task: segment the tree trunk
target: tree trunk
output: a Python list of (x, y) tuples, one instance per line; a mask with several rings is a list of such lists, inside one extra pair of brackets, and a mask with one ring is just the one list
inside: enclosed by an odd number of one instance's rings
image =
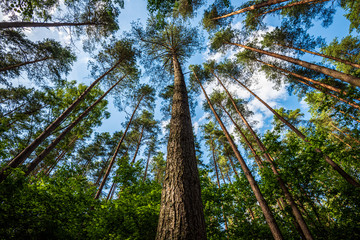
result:
[[(296, 128), (281, 116), (273, 109), (266, 103), (254, 93), (238, 80), (236, 78), (232, 77), (232, 78), (248, 91), (256, 98), (267, 107), (270, 111), (293, 131), (301, 138), (306, 142), (310, 144), (312, 143), (308, 140), (307, 140), (305, 135), (303, 134)], [(333, 161), (332, 162), (331, 158), (324, 154), (319, 148), (315, 148), (315, 151), (319, 153), (324, 157), (326, 162), (344, 178), (347, 182), (356, 187), (360, 187), (360, 184), (348, 174), (338, 165)]]
[(146, 164), (145, 173), (144, 172), (143, 182), (146, 180), (148, 168), (151, 155), (151, 151), (149, 150), (148, 156)]
[[(271, 157), (267, 152), (266, 148), (261, 141), (257, 136), (255, 132), (253, 132), (255, 135), (254, 139), (257, 139), (259, 147), (264, 153), (265, 157), (269, 163), (274, 174), (282, 191), (286, 198), (292, 210), (293, 216), (295, 217), (296, 221), (300, 228), (300, 234), (303, 234), (305, 237), (305, 239), (313, 239), (310, 231), (294, 200), (285, 183), (281, 177)], [(230, 119), (237, 128), (239, 128), (239, 127), (235, 122), (227, 111), (223, 108), (225, 112), (226, 112)], [(232, 101), (233, 101), (232, 97), (230, 96), (229, 96)], [(235, 107), (238, 111), (236, 104)], [(254, 156), (257, 156), (256, 152)], [(223, 84), (224, 89), (226, 89)], [(247, 122), (245, 118), (244, 118), (246, 122)], [(251, 127), (250, 128), (252, 131)]]
[[(275, 240), (284, 239), (277, 224), (271, 211), (266, 202), (251, 172), (247, 166), (245, 162), (237, 148), (233, 140), (222, 122), (220, 118), (217, 114), (210, 101), (200, 81), (197, 79), (210, 107), (214, 115), (221, 127), (240, 164), (249, 183), (261, 208), (266, 220), (267, 224), (268, 224), (273, 236)], [(194, 71), (194, 73), (196, 78), (197, 77)]]
[(25, 172), (25, 175), (27, 175), (32, 171), (33, 171), (38, 164), (47, 156), (68, 133), (76, 126), (80, 123), (83, 118), (84, 118), (99, 104), (115, 86), (127, 76), (125, 76), (119, 79), (113, 86), (112, 86), (98, 99), (89, 107), (75, 120), (48, 146), (32, 161)]
[[(47, 168), (44, 172), (44, 175), (48, 176), (50, 173), (56, 166), (60, 160), (64, 157), (67, 152), (67, 150), (63, 150), (57, 157), (55, 160), (54, 164), (53, 164)], [(67, 145), (67, 148), (69, 148), (75, 143), (78, 138), (76, 135), (71, 142)]]
[(346, 116), (347, 116), (360, 123), (360, 120), (357, 118), (351, 115), (346, 113), (343, 111), (335, 109), (335, 107), (331, 107), (336, 111), (338, 111)]
[(174, 81), (174, 89), (172, 107), (172, 114), (170, 124), (170, 131), (167, 149), (167, 159), (166, 170), (161, 199), (161, 206), (156, 239), (159, 240), (171, 239), (184, 240), (190, 239), (197, 240), (202, 240), (206, 239), (205, 223), (201, 195), (199, 175), (197, 167), (197, 161), (195, 153), (195, 148), (186, 86), (180, 64), (175, 54), (173, 57)]
[(328, 0), (303, 0), (305, 1), (301, 1), (289, 4), (276, 8), (273, 9), (262, 13), (255, 16), (255, 18), (258, 18), (260, 16), (273, 12), (287, 8), (288, 8), (299, 5), (305, 4), (318, 3), (326, 1), (330, 1)]
[(275, 44), (277, 45), (286, 48), (288, 48), (300, 51), (307, 53), (308, 53), (319, 56), (325, 58), (326, 58), (349, 65), (356, 68), (360, 68), (360, 64), (353, 63), (349, 61), (345, 60), (335, 57), (319, 53), (311, 51), (305, 49), (299, 48), (293, 46), (289, 46), (276, 43)]
[(352, 146), (351, 145), (347, 143), (342, 139), (338, 136), (332, 132), (329, 132), (329, 133), (341, 142), (346, 145), (351, 149), (352, 149)]
[(0, 29), (15, 28), (35, 27), (56, 27), (71, 26), (75, 26), (94, 25), (101, 25), (100, 23), (90, 22), (77, 23), (61, 22), (46, 23), (34, 22), (0, 22)]
[(360, 78), (347, 74), (328, 68), (304, 61), (286, 56), (255, 48), (240, 44), (234, 43), (224, 43), (226, 44), (238, 46), (242, 47), (249, 50), (253, 51), (270, 56), (293, 63), (300, 66), (310, 69), (341, 80), (351, 84), (351, 85), (360, 87)]
[(247, 7), (244, 8), (237, 11), (232, 12), (228, 14), (225, 14), (225, 15), (213, 18), (211, 19), (214, 20), (220, 19), (224, 18), (239, 14), (245, 12), (261, 8), (262, 7), (270, 6), (276, 4), (287, 1), (289, 0), (269, 0), (269, 1), (257, 4)]
[(145, 95), (142, 95), (139, 100), (132, 114), (125, 130), (120, 140), (114, 153), (107, 169), (104, 176), (102, 181), (96, 194), (94, 198), (94, 199), (98, 199), (101, 193), (107, 179), (110, 173), (112, 167), (115, 161), (117, 155), (120, 149), (122, 143), (126, 135), (134, 116), (144, 96)]
[[(236, 128), (240, 133), (242, 137), (250, 149), (256, 161), (258, 166), (260, 169), (263, 165), (261, 158), (259, 157), (254, 148), (245, 135), (241, 129), (238, 125), (233, 119), (230, 114), (224, 107), (223, 105), (219, 104), (219, 105), (222, 109), (228, 116), (232, 122), (235, 126)], [(240, 113), (239, 115), (243, 118), (243, 115)], [(247, 122), (244, 117), (244, 122), (248, 123)], [(236, 111), (238, 111), (237, 107), (236, 109), (235, 107)]]
[(343, 131), (339, 128), (336, 126), (331, 122), (330, 125), (340, 132), (347, 136), (354, 141), (359, 144), (360, 144), (360, 141), (356, 139), (349, 134)]
[(211, 148), (212, 154), (214, 165), (216, 175), (217, 183), (217, 184), (220, 190), (220, 182), (219, 178), (217, 165), (216, 162), (215, 151), (214, 147), (215, 148), (212, 138), (211, 140), (211, 146), (212, 144)]
[(44, 58), (35, 60), (26, 62), (13, 65), (5, 67), (0, 69), (0, 72), (11, 70), (22, 66), (35, 63), (43, 61), (50, 59), (55, 59), (50, 57), (46, 57)]
[(89, 93), (94, 86), (109, 73), (113, 70), (120, 64), (121, 60), (112, 67), (92, 83), (73, 103), (55, 120), (30, 144), (19, 154), (10, 161), (7, 166), (2, 169), (0, 173), (0, 184), (10, 174), (11, 168), (15, 168), (22, 164), (37, 147), (57, 128), (63, 121), (75, 108), (75, 107), (79, 105)]
[(136, 150), (133, 158), (131, 162), (131, 164), (132, 166), (135, 162), (136, 157), (141, 144), (141, 141), (143, 136), (144, 126), (143, 126), (141, 131), (140, 136), (138, 141)]
[[(346, 95), (349, 93), (344, 92), (340, 89), (324, 83), (312, 79), (301, 75), (276, 66), (262, 61), (257, 59), (255, 59), (256, 61), (268, 66), (269, 66), (278, 70), (284, 72), (288, 74), (306, 81), (308, 81), (314, 84), (336, 92), (342, 94)], [(360, 100), (360, 99), (356, 98), (356, 100)], [(311, 87), (313, 87), (312, 85)]]
[[(325, 94), (345, 103), (354, 108), (356, 108), (360, 110), (360, 106), (359, 105), (342, 98), (337, 96), (334, 94), (326, 90), (320, 88), (309, 83), (305, 81), (299, 80), (301, 79), (297, 79), (295, 80), (301, 83), (319, 91)], [(281, 73), (283, 75), (287, 77), (288, 77), (288, 75)], [(340, 89), (339, 92), (341, 93)], [(358, 98), (357, 100), (359, 100)]]

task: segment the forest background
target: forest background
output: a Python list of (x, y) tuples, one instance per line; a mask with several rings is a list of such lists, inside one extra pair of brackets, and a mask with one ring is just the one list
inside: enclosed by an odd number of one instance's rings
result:
[[(300, 67), (248, 50), (223, 47), (231, 41), (271, 51), (340, 71), (359, 80), (359, 24), (357, 8), (359, 1), (302, 1), (297, 5), (286, 7), (298, 1), (277, 1), (277, 5), (270, 5), (215, 21), (210, 17), (230, 12), (265, 1), (240, 2), (217, 1), (205, 4), (201, 1), (140, 1), (81, 1), (77, 2), (25, 1), (23, 7), (6, 0), (1, 5), (3, 23), (16, 22), (88, 22), (82, 26), (40, 27), (12, 27), (1, 25), (1, 131), (1, 226), (2, 239), (76, 238), (93, 239), (149, 239), (160, 238), (158, 222), (161, 206), (160, 197), (165, 175), (173, 86), (173, 70), (166, 74), (166, 63), (158, 65), (155, 58), (149, 58), (155, 49), (146, 45), (149, 39), (173, 24), (194, 35), (186, 36), (197, 44), (192, 48), (188, 46), (181, 67), (187, 84), (198, 165), (207, 239), (281, 239), (280, 235), (287, 239), (356, 239), (359, 235), (359, 193), (358, 189), (359, 169), (359, 94), (357, 85), (336, 80), (341, 78)], [(197, 74), (230, 133), (252, 174), (277, 226), (271, 226), (253, 186), (243, 172), (244, 168), (213, 113), (197, 82)], [(34, 143), (47, 127), (56, 120), (91, 83), (109, 69), (114, 61), (123, 60), (72, 112), (67, 118), (60, 121), (37, 147), (21, 159), (22, 151)], [(231, 74), (241, 77), (242, 81), (288, 122), (305, 134), (305, 143), (264, 105), (237, 83), (231, 81)], [(216, 73), (223, 78), (237, 105), (255, 131), (248, 128), (241, 120), (229, 97), (217, 80)], [(279, 44), (302, 48), (347, 60), (356, 66), (284, 47)], [(83, 112), (124, 75), (126, 79), (117, 84), (107, 97), (82, 117)], [(276, 174), (277, 170), (285, 182), (296, 208), (283, 192)], [(333, 171), (324, 160), (324, 156), (329, 156), (343, 169)], [(307, 78), (297, 82), (289, 71)], [(48, 151), (49, 145), (63, 134), (62, 138)], [(237, 125), (226, 114), (226, 108), (233, 117)], [(308, 81), (312, 79), (325, 85)], [(262, 65), (258, 60), (269, 63)]]

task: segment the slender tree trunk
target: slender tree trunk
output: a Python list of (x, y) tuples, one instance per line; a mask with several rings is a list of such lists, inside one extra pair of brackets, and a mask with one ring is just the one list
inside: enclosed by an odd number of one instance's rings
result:
[(56, 27), (71, 26), (75, 26), (94, 25), (101, 25), (100, 23), (90, 22), (77, 23), (63, 22), (44, 23), (36, 22), (0, 22), (0, 29), (14, 28), (37, 27)]
[(21, 105), (16, 107), (10, 111), (0, 117), (4, 117), (11, 114), (17, 110), (25, 105), (27, 103), (25, 103), (21, 104)]
[(213, 18), (212, 20), (215, 20), (224, 18), (239, 14), (245, 12), (257, 9), (264, 7), (269, 6), (283, 2), (287, 1), (289, 0), (268, 0), (268, 1), (261, 3), (257, 4), (247, 7), (244, 8), (237, 11), (236, 11), (226, 14), (225, 15)]
[(201, 195), (199, 175), (197, 167), (197, 161), (195, 153), (195, 148), (186, 86), (180, 64), (175, 54), (172, 59), (174, 72), (174, 89), (172, 107), (172, 113), (170, 123), (170, 131), (167, 149), (167, 160), (166, 169), (161, 199), (161, 205), (156, 240), (174, 239), (181, 240), (193, 239), (194, 240), (202, 240), (206, 239), (205, 223)]
[(335, 134), (331, 132), (329, 132), (329, 133), (341, 142), (347, 146), (351, 149), (352, 149), (352, 146), (349, 144), (345, 142), (345, 141)]
[(151, 151), (149, 150), (148, 154), (148, 158), (147, 159), (145, 171), (143, 179), (143, 182), (146, 180), (148, 168), (151, 155)]
[(260, 16), (273, 12), (284, 9), (299, 5), (305, 4), (318, 3), (326, 1), (330, 1), (328, 0), (304, 0), (302, 1), (301, 1), (289, 4), (276, 8), (272, 9), (268, 11), (266, 11), (255, 16), (255, 18), (258, 18)]
[(106, 166), (108, 166), (108, 164), (110, 160), (112, 155), (112, 151), (111, 151), (109, 156), (107, 160), (106, 161), (105, 165), (104, 166), (101, 170), (101, 172), (100, 172), (98, 177), (94, 185), (97, 186), (99, 185), (101, 178), (102, 177), (104, 172), (105, 172)]
[[(286, 198), (292, 210), (293, 216), (295, 217), (296, 223), (300, 228), (300, 234), (303, 234), (305, 237), (305, 239), (313, 239), (310, 231), (294, 200), (285, 183), (281, 177), (271, 157), (267, 152), (267, 150), (261, 141), (257, 136), (255, 132), (253, 132), (255, 136), (254, 137), (259, 143), (258, 142), (259, 147), (264, 153), (265, 157), (269, 163), (274, 174), (282, 191)], [(224, 108), (222, 109), (226, 112), (230, 119), (237, 128), (239, 128), (239, 127), (235, 122), (229, 113)], [(237, 108), (236, 103), (234, 107), (235, 107), (237, 111), (239, 111)], [(233, 100), (230, 94), (230, 98), (233, 102)], [(249, 131), (252, 131), (252, 128), (250, 127)], [(228, 90), (222, 85), (226, 91)], [(247, 122), (245, 118), (244, 118), (246, 122)]]
[(346, 113), (343, 111), (335, 109), (335, 107), (331, 107), (336, 111), (338, 111), (346, 116), (347, 116), (360, 123), (360, 119), (357, 118), (351, 115)]
[(299, 48), (292, 46), (283, 45), (278, 43), (274, 43), (277, 45), (286, 48), (288, 48), (300, 51), (307, 53), (311, 53), (310, 54), (319, 56), (325, 58), (329, 59), (349, 65), (356, 68), (360, 68), (360, 64), (353, 63), (349, 61), (345, 60), (335, 57), (319, 53), (311, 51), (305, 49)]
[[(354, 108), (356, 108), (360, 110), (360, 106), (359, 105), (342, 98), (335, 95), (327, 91), (322, 89), (307, 82), (303, 81), (299, 79), (295, 79), (299, 82), (303, 84), (311, 87), (325, 94), (345, 103)], [(285, 73), (284, 75), (286, 76)]]
[[(55, 59), (50, 57), (46, 57), (44, 58), (43, 58), (35, 60), (22, 63), (15, 64), (15, 65), (8, 66), (0, 69), (0, 72), (11, 70), (22, 66), (35, 63), (51, 59)], [(1, 22), (0, 24), (1, 26)]]
[(238, 173), (232, 160), (231, 157), (227, 156), (229, 157), (227, 157), (230, 162), (230, 163), (232, 167), (233, 171), (235, 174), (238, 180), (239, 178), (240, 180), (240, 177)]
[(113, 70), (120, 64), (121, 60), (118, 62), (106, 72), (93, 82), (74, 102), (55, 120), (30, 144), (20, 153), (9, 162), (7, 166), (2, 169), (0, 173), (0, 184), (10, 174), (11, 168), (15, 168), (22, 164), (39, 145), (59, 126), (63, 121), (75, 108), (75, 107), (79, 105), (89, 93), (94, 86), (109, 73)]
[(125, 76), (119, 79), (112, 87), (111, 87), (99, 98), (89, 107), (75, 120), (48, 146), (32, 161), (25, 172), (26, 176), (27, 175), (46, 157), (57, 145), (72, 129), (80, 123), (83, 118), (84, 118), (99, 104), (115, 86), (127, 76)]
[[(219, 177), (219, 173), (218, 175), (219, 169), (221, 174), (220, 165), (218, 170), (218, 168), (216, 159), (215, 154), (215, 148), (214, 143), (212, 138), (211, 140), (211, 148), (213, 159), (215, 170), (217, 182), (217, 184), (220, 191), (221, 189)], [(225, 227), (225, 228), (226, 233), (228, 229), (227, 218), (226, 220), (223, 204), (221, 204), (221, 207), (224, 221)], [(223, 177), (223, 179), (225, 185), (225, 181)]]
[[(211, 109), (214, 115), (221, 127), (228, 141), (234, 152), (234, 153), (238, 160), (250, 185), (261, 208), (267, 222), (274, 238), (274, 239), (278, 240), (279, 239), (283, 239), (283, 237), (278, 226), (270, 209), (266, 202), (251, 172), (247, 166), (245, 162), (237, 148), (234, 142), (212, 105), (200, 81), (197, 79)], [(197, 78), (195, 71), (194, 73), (196, 78)]]
[(139, 139), (137, 143), (137, 147), (133, 158), (131, 162), (131, 164), (132, 166), (135, 162), (136, 157), (138, 153), (139, 147), (140, 149), (141, 141), (143, 136), (144, 126), (143, 126), (141, 131)]
[[(346, 95), (349, 93), (344, 92), (340, 89), (324, 83), (312, 79), (301, 75), (276, 66), (262, 61), (257, 59), (255, 59), (256, 61), (268, 66), (269, 66), (278, 70), (286, 73), (300, 79), (307, 81), (325, 88), (338, 93)], [(356, 98), (354, 99), (359, 100), (360, 100), (360, 99)], [(311, 87), (315, 88), (312, 86), (311, 86)], [(302, 83), (304, 83), (303, 81)], [(318, 89), (317, 87), (316, 89)]]
[[(64, 157), (68, 150), (63, 150), (57, 157), (55, 160), (54, 164), (50, 166), (44, 171), (44, 175), (48, 176), (51, 172), (57, 165), (62, 158)], [(71, 142), (67, 145), (67, 149), (68, 149), (73, 145), (74, 145), (76, 141), (78, 138), (76, 135)]]
[[(306, 136), (303, 134), (296, 128), (281, 116), (273, 109), (266, 103), (248, 88), (238, 80), (236, 78), (232, 77), (232, 78), (248, 91), (256, 98), (267, 107), (270, 111), (293, 131), (302, 139), (306, 142), (310, 144), (312, 143), (308, 140), (307, 140)], [(333, 161), (332, 162), (331, 158), (324, 154), (319, 148), (315, 148), (315, 151), (321, 154), (322, 154), (325, 159), (326, 162), (336, 171), (350, 184), (356, 187), (360, 187), (360, 184), (348, 174), (338, 165)]]
[(134, 116), (144, 96), (145, 95), (142, 95), (139, 100), (132, 114), (125, 130), (119, 142), (111, 160), (103, 178), (103, 179), (95, 196), (94, 199), (98, 199), (101, 193), (107, 179), (110, 173), (112, 167), (115, 161), (117, 155), (120, 149), (122, 143), (126, 135)]
[(283, 55), (278, 54), (271, 52), (255, 48), (240, 44), (234, 43), (224, 43), (226, 44), (238, 46), (253, 51), (270, 56), (293, 63), (300, 66), (310, 69), (341, 80), (350, 84), (354, 86), (356, 86), (360, 87), (360, 78), (347, 74), (338, 71), (325, 67), (311, 63), (297, 59)]
[[(253, 146), (249, 141), (241, 129), (238, 125), (233, 119), (230, 114), (224, 107), (222, 104), (219, 104), (219, 105), (222, 109), (228, 116), (232, 122), (235, 126), (236, 128), (240, 133), (242, 137), (251, 151), (259, 168), (261, 168), (263, 165), (263, 163), (261, 159), (256, 152)], [(246, 121), (243, 121), (247, 124), (249, 123), (244, 119), (242, 119)], [(239, 115), (243, 118), (243, 115), (240, 113)], [(238, 111), (238, 109), (236, 106), (236, 111)]]
[(330, 123), (332, 127), (333, 127), (340, 132), (347, 136), (354, 141), (359, 144), (360, 144), (360, 141), (356, 139), (349, 134), (341, 130), (341, 129), (336, 126), (331, 122), (332, 123)]

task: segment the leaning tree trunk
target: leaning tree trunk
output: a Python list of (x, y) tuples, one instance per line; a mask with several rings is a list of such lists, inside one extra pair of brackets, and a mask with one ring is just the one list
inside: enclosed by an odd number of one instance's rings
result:
[(257, 4), (247, 7), (244, 8), (237, 11), (232, 12), (218, 17), (212, 18), (212, 20), (215, 20), (224, 18), (239, 14), (245, 12), (261, 8), (262, 7), (264, 7), (276, 4), (287, 1), (289, 0), (269, 0), (269, 1)]
[(22, 164), (39, 145), (59, 126), (63, 121), (75, 108), (75, 107), (79, 105), (89, 93), (95, 85), (109, 73), (113, 70), (120, 64), (121, 60), (116, 63), (116, 64), (103, 74), (90, 85), (71, 105), (55, 120), (30, 144), (20, 153), (9, 162), (7, 166), (2, 169), (0, 175), (0, 184), (10, 174), (11, 168), (15, 168)]
[(135, 160), (137, 156), (141, 143), (141, 142), (143, 135), (144, 129), (144, 125), (143, 125), (139, 138), (138, 142), (137, 143), (137, 147), (133, 158), (131, 162), (131, 164), (132, 166), (135, 162)]
[[(344, 92), (340, 89), (324, 83), (312, 79), (304, 76), (287, 70), (276, 66), (272, 64), (267, 63), (257, 59), (254, 60), (263, 64), (278, 70), (282, 72), (284, 72), (297, 78), (307, 81), (311, 82), (313, 84), (318, 85), (325, 88), (338, 93), (346, 95), (349, 93)], [(360, 99), (356, 98), (356, 100), (360, 100)]]
[(201, 195), (199, 175), (197, 167), (197, 161), (195, 153), (194, 137), (193, 133), (186, 86), (180, 64), (175, 54), (173, 57), (174, 83), (174, 90), (172, 108), (172, 114), (170, 122), (170, 131), (167, 149), (167, 159), (166, 170), (161, 199), (161, 206), (156, 238), (158, 240), (172, 239), (185, 240), (189, 239), (198, 240), (206, 239), (205, 223)]
[[(306, 142), (310, 144), (312, 143), (307, 139), (305, 135), (303, 134), (296, 128), (281, 116), (273, 109), (266, 103), (248, 88), (238, 80), (236, 78), (232, 77), (232, 78), (248, 91), (256, 98), (268, 108), (274, 115), (291, 129), (298, 136)], [(322, 152), (319, 148), (315, 148), (316, 152), (321, 154), (324, 157), (326, 162), (336, 171), (350, 184), (356, 187), (360, 187), (360, 184), (348, 174), (337, 164), (328, 156)]]
[(94, 25), (101, 25), (100, 23), (90, 22), (77, 23), (61, 22), (46, 23), (34, 22), (0, 22), (0, 29), (15, 28), (35, 27), (56, 27), (71, 26), (75, 26)]
[[(285, 183), (281, 177), (271, 157), (267, 152), (267, 150), (264, 145), (258, 137), (256, 136), (259, 142), (260, 140), (259, 148), (264, 152), (266, 160), (268, 161), (273, 172), (283, 193), (285, 196), (292, 210), (292, 213), (295, 218), (296, 222), (297, 223), (294, 224), (299, 226), (300, 227), (296, 229), (301, 232), (299, 234), (304, 235), (305, 239), (313, 239), (313, 238), (309, 229), (305, 221), (294, 200), (292, 195), (289, 191)], [(235, 122), (229, 113), (224, 109), (232, 122), (240, 132), (239, 127)]]
[(96, 194), (95, 195), (94, 199), (98, 199), (100, 195), (108, 177), (110, 173), (112, 167), (115, 162), (115, 160), (120, 149), (122, 143), (126, 135), (134, 116), (144, 96), (145, 95), (142, 95), (139, 100), (131, 116), (124, 132), (120, 140), (114, 153), (107, 169), (105, 173), (102, 181)]
[(234, 43), (224, 43), (226, 44), (238, 46), (242, 47), (249, 50), (263, 54), (293, 63), (300, 66), (310, 69), (341, 80), (350, 84), (354, 86), (356, 86), (360, 87), (360, 78), (347, 74), (338, 71), (325, 67), (315, 64), (304, 61), (283, 55), (278, 54), (271, 52), (255, 48), (240, 44)]
[(289, 4), (276, 8), (272, 9), (268, 11), (266, 11), (255, 16), (255, 18), (256, 18), (263, 15), (280, 10), (288, 8), (299, 5), (306, 4), (313, 4), (322, 2), (326, 1), (330, 1), (328, 0), (306, 0), (302, 1), (296, 2)]
[(147, 160), (144, 174), (143, 179), (143, 183), (145, 181), (147, 177), (147, 173), (150, 159), (151, 155), (151, 152), (149, 148), (149, 150)]
[(112, 86), (98, 99), (89, 107), (75, 120), (48, 146), (30, 163), (25, 172), (25, 175), (27, 175), (32, 171), (33, 171), (38, 164), (47, 156), (68, 133), (76, 126), (80, 123), (83, 118), (84, 118), (99, 104), (115, 86), (127, 76), (124, 76), (121, 78)]
[[(199, 79), (197, 79), (210, 107), (214, 115), (221, 127), (231, 147), (241, 166), (255, 196), (262, 210), (262, 211), (274, 238), (274, 239), (278, 240), (279, 239), (283, 239), (283, 237), (273, 215), (256, 182), (252, 174), (241, 155), (234, 142), (223, 123), (213, 107), (208, 96), (207, 95)], [(196, 78), (197, 77), (194, 71), (194, 73)]]
[(288, 48), (300, 51), (307, 53), (308, 53), (319, 56), (325, 58), (329, 59), (349, 65), (356, 68), (360, 68), (360, 64), (353, 63), (349, 61), (345, 60), (335, 57), (323, 54), (316, 52), (311, 51), (304, 49), (292, 46), (284, 45), (278, 43), (274, 43), (277, 45), (286, 48)]
[(35, 63), (44, 61), (46, 60), (53, 59), (55, 59), (50, 57), (46, 57), (44, 58), (35, 60), (22, 63), (20, 63), (13, 65), (5, 67), (0, 69), (0, 72), (11, 70), (22, 66)]

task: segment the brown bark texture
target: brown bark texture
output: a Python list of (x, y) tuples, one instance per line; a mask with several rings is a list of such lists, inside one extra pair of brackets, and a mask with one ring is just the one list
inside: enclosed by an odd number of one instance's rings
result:
[(173, 56), (174, 82), (174, 89), (171, 118), (170, 123), (170, 131), (167, 149), (167, 163), (161, 199), (161, 206), (156, 239), (161, 240), (169, 239), (186, 240), (190, 239), (195, 240), (206, 239), (205, 223), (201, 195), (199, 175), (197, 167), (197, 161), (195, 151), (194, 139), (191, 120), (186, 87), (180, 64), (176, 56)]

